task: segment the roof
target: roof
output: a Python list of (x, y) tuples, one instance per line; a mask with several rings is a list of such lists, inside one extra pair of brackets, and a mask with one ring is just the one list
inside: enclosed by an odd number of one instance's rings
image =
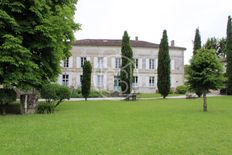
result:
[[(122, 42), (121, 40), (109, 39), (84, 39), (82, 40), (78, 40), (74, 42), (74, 46), (121, 46), (121, 42)], [(145, 41), (135, 40), (130, 40), (132, 47), (136, 47), (151, 48), (159, 48), (159, 44), (157, 44)], [(170, 48), (175, 49), (185, 50), (187, 49), (183, 47), (171, 46), (170, 47)]]

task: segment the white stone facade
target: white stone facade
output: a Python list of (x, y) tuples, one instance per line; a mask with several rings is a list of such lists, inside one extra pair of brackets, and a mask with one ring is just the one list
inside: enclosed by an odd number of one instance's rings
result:
[[(76, 43), (73, 47), (71, 52), (72, 56), (68, 58), (68, 61), (66, 60), (62, 62), (63, 69), (63, 73), (59, 77), (58, 83), (66, 85), (70, 87), (77, 88), (81, 87), (82, 64), (85, 60), (89, 60), (91, 63), (93, 68), (92, 73), (92, 89), (109, 91), (110, 92), (119, 91), (120, 89), (118, 78), (120, 71), (121, 51), (121, 47), (116, 45), (104, 45), (86, 44), (81, 44)], [(134, 74), (135, 78), (135, 83), (133, 83), (133, 88), (135, 92), (146, 93), (153, 93), (157, 91), (157, 75), (158, 53), (158, 48), (156, 44), (154, 44), (154, 47), (148, 47), (144, 45), (133, 47), (132, 43), (132, 48), (135, 61), (136, 61), (135, 66)], [(178, 86), (184, 84), (184, 54), (185, 48), (172, 46), (174, 47), (170, 47), (169, 52), (171, 60), (171, 86), (174, 90)], [(103, 42), (110, 42), (110, 40), (103, 40)]]

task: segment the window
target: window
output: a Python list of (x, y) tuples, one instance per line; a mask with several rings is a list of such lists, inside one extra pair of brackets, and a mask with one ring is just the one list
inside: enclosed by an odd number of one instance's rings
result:
[(68, 68), (69, 66), (69, 58), (67, 56), (64, 60), (64, 62), (63, 67)]
[(97, 75), (97, 87), (103, 87), (103, 75)]
[(62, 83), (64, 86), (68, 86), (69, 82), (69, 75), (67, 74), (63, 74), (62, 77)]
[(155, 78), (156, 77), (153, 76), (149, 77), (149, 85), (150, 87), (154, 87), (155, 85)]
[(135, 59), (135, 68), (138, 69), (138, 59)]
[(133, 84), (131, 85), (136, 86), (138, 85), (138, 76), (133, 76)]
[(121, 66), (121, 58), (115, 58), (115, 68), (120, 68)]
[(86, 57), (81, 57), (81, 67), (83, 67), (85, 60), (86, 62)]
[(97, 68), (103, 68), (103, 57), (98, 57), (97, 64)]
[(154, 69), (155, 67), (155, 60), (153, 59), (149, 59), (149, 69)]

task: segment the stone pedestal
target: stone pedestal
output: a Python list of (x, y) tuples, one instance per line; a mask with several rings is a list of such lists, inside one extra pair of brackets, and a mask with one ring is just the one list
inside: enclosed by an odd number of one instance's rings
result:
[(36, 112), (36, 108), (38, 104), (38, 95), (36, 94), (22, 94), (24, 95), (20, 95), (20, 103), (21, 101), (20, 106), (21, 104), (20, 108), (21, 114), (27, 114), (34, 113)]

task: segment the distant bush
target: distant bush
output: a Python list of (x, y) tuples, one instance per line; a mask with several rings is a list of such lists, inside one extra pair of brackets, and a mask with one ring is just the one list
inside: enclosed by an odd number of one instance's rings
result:
[(223, 95), (227, 95), (227, 91), (226, 88), (222, 88), (221, 90), (220, 88), (220, 94)]
[(189, 88), (185, 85), (181, 85), (181, 86), (176, 87), (176, 94), (186, 94), (186, 93), (188, 89)]
[(81, 98), (82, 97), (81, 90), (80, 88), (76, 88), (78, 89), (73, 89), (72, 91), (71, 98)]
[(41, 97), (46, 100), (47, 103), (51, 103), (55, 104), (55, 107), (59, 105), (64, 99), (70, 99), (71, 95), (71, 90), (67, 87), (62, 85), (56, 84), (47, 84), (43, 86), (40, 92), (41, 93)]
[(169, 92), (169, 94), (174, 94), (174, 90), (171, 88)]
[[(91, 90), (89, 96), (89, 98), (94, 98), (107, 96), (110, 94), (106, 91), (103, 91)], [(71, 97), (74, 98), (82, 98), (83, 97), (81, 93), (81, 89), (77, 88), (78, 89), (73, 89)]]
[(49, 113), (47, 114), (52, 113), (53, 113), (55, 109), (55, 104), (52, 102), (39, 102), (37, 109), (37, 113), (44, 114), (45, 113)]

